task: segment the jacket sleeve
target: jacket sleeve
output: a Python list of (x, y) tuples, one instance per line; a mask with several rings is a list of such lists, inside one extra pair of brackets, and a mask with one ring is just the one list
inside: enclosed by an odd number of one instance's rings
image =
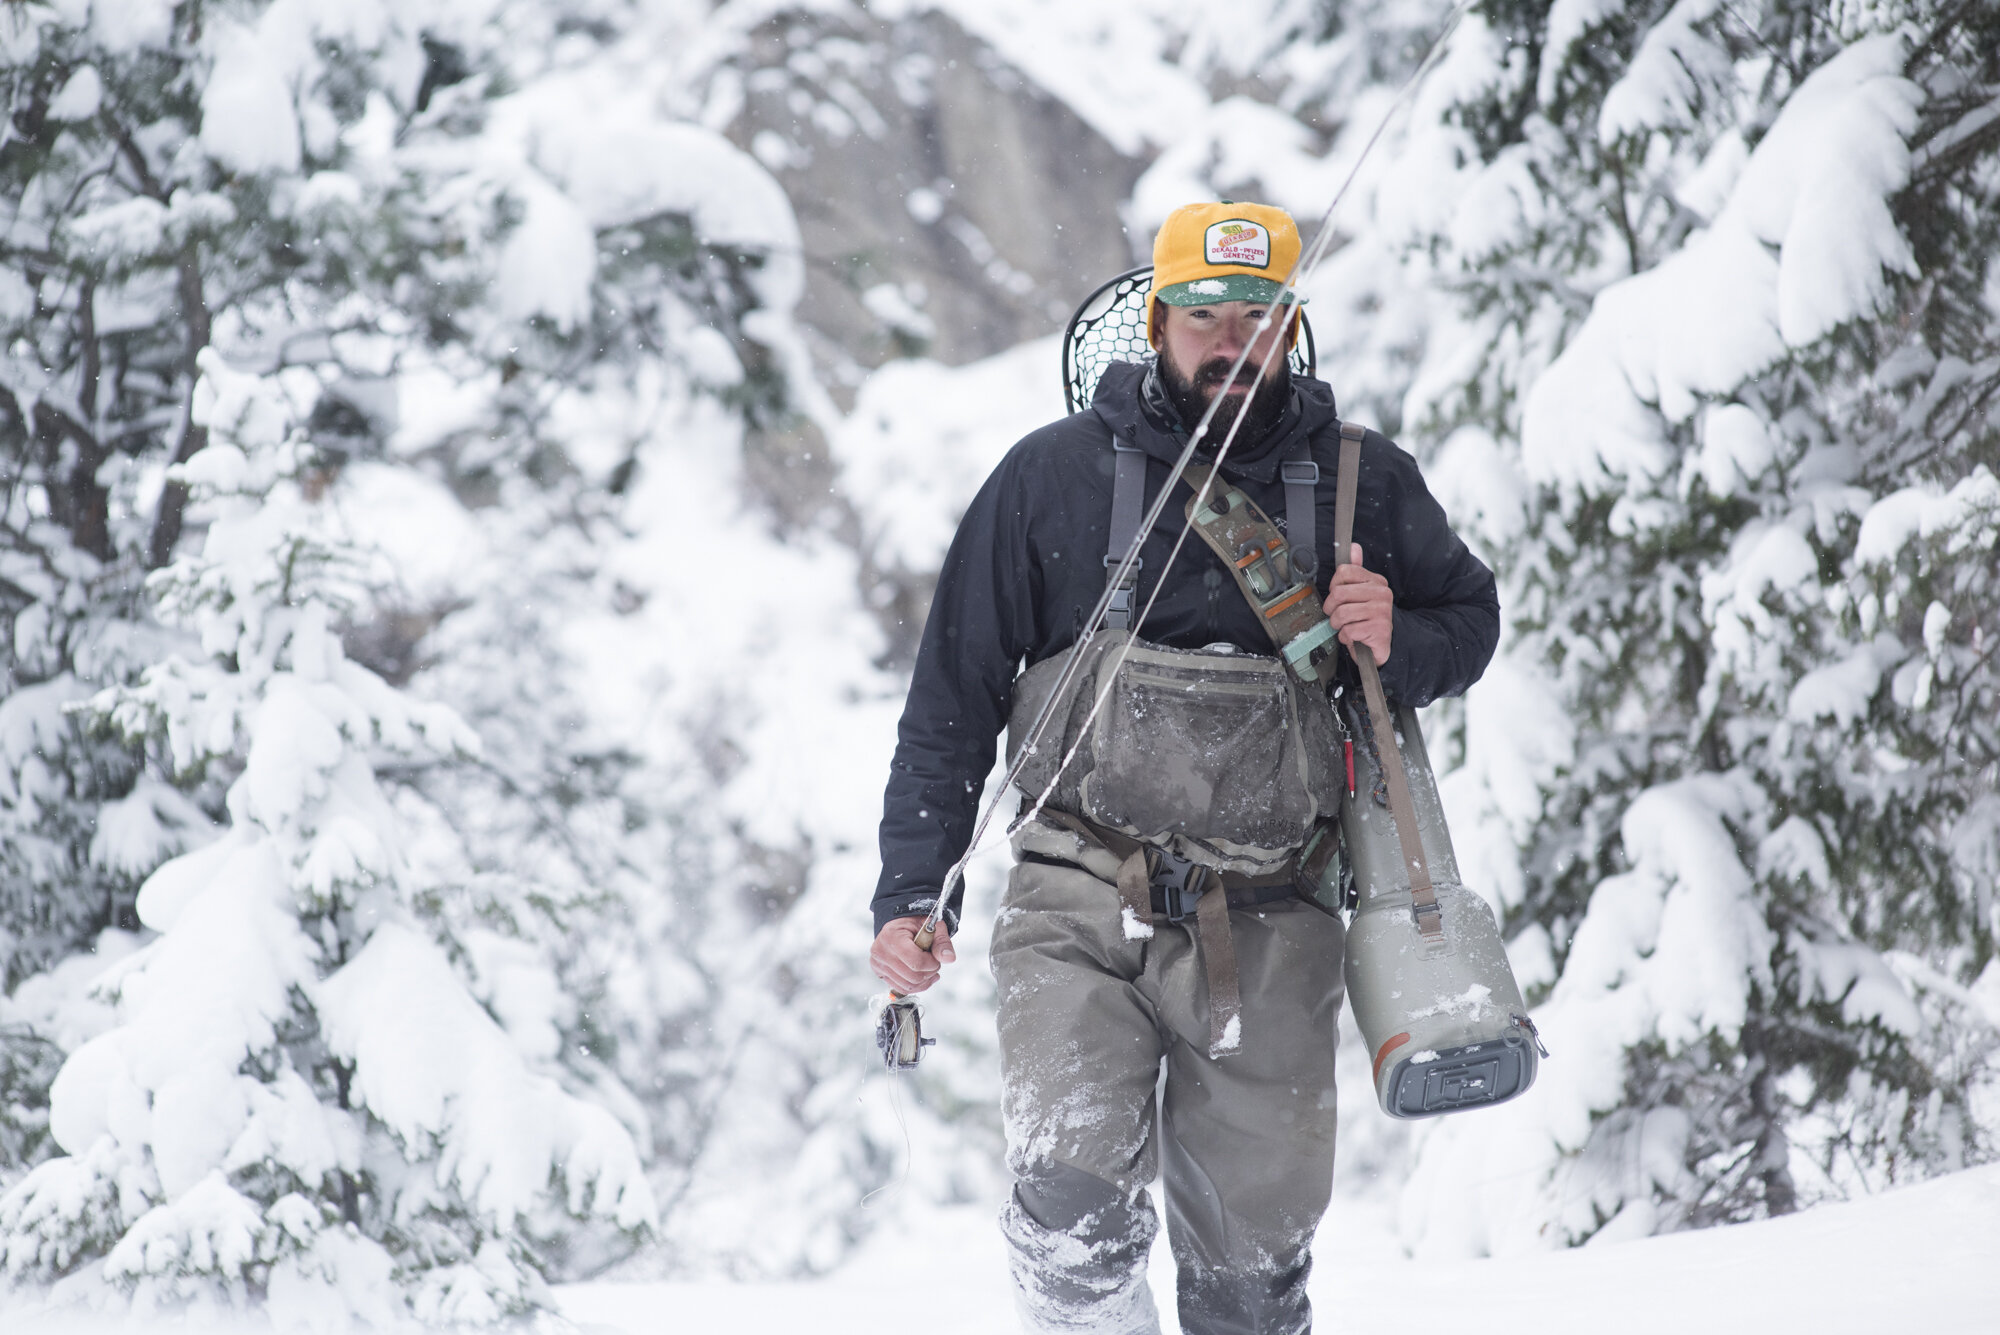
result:
[[(1379, 508), (1375, 525), (1363, 526), (1357, 514), (1357, 533), (1370, 526), (1382, 534), (1389, 556), (1387, 573), (1396, 595), (1390, 658), (1380, 669), (1385, 693), (1399, 704), (1422, 708), (1440, 697), (1464, 693), (1483, 673), (1498, 645), (1500, 622), (1496, 582), (1491, 570), (1458, 539), (1411, 457), (1378, 436), (1382, 448), (1372, 452), (1366, 463), (1384, 485), (1370, 488), (1364, 478), (1363, 499), (1372, 491)], [(1366, 551), (1367, 564), (1380, 568)]]
[[(1035, 614), (1043, 577), (1032, 555), (1023, 500), (1021, 449), (1016, 448), (981, 488), (961, 522), (941, 570), (921, 640), (886, 790), (880, 837), (882, 871), (872, 904), (877, 932), (890, 919), (929, 912), (949, 870), (970, 842), (984, 782), (995, 761), (996, 737), (1006, 722), (1016, 667), (1036, 640)], [(948, 907), (948, 921), (955, 930), (961, 890)]]

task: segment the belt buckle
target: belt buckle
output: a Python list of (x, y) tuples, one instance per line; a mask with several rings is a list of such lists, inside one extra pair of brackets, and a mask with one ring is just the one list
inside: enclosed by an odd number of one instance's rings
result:
[(1160, 892), (1165, 915), (1169, 923), (1178, 923), (1195, 916), (1202, 892), (1206, 869), (1189, 859), (1181, 858), (1164, 849), (1155, 847), (1153, 851), (1157, 859), (1150, 881), (1153, 888)]

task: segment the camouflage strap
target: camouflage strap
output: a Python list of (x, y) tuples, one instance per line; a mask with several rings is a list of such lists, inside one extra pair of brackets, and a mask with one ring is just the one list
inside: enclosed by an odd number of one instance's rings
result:
[[(1443, 941), (1442, 915), (1428, 869), (1393, 718), (1389, 712), (1372, 649), (1358, 641), (1349, 647), (1361, 675), (1364, 699), (1377, 747), (1380, 769), (1388, 787), (1389, 807), (1411, 884), (1413, 917), (1421, 935), (1430, 943)], [(1361, 446), (1365, 431), (1355, 424), (1343, 423), (1337, 487), (1335, 546), (1337, 567), (1349, 563)]]
[[(1244, 597), (1258, 613), (1265, 630), (1295, 676), (1305, 682), (1329, 683), (1336, 669), (1335, 634), (1324, 613), (1314, 580), (1293, 560), (1293, 548), (1271, 519), (1239, 488), (1218, 477), (1211, 484), (1211, 467), (1191, 463), (1183, 474), (1198, 498), (1208, 484), (1207, 498), (1198, 505), (1192, 496), (1185, 506), (1191, 526), (1230, 570)], [(1288, 505), (1297, 485), (1288, 477)], [(1310, 514), (1311, 504), (1299, 507)]]

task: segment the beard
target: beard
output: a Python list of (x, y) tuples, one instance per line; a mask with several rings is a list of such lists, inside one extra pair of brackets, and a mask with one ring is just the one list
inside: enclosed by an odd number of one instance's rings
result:
[[(1203, 364), (1189, 377), (1164, 354), (1157, 360), (1163, 389), (1187, 429), (1192, 432), (1229, 377), (1231, 358), (1213, 358)], [(1289, 403), (1292, 383), (1288, 358), (1280, 352), (1273, 361), (1248, 403), (1239, 437), (1245, 444), (1259, 439), (1280, 421)], [(1228, 434), (1243, 396), (1242, 390), (1232, 392), (1218, 410), (1210, 426), (1207, 447), (1212, 450)], [(1256, 361), (1248, 360), (1238, 374), (1236, 385), (1248, 386), (1256, 375)]]

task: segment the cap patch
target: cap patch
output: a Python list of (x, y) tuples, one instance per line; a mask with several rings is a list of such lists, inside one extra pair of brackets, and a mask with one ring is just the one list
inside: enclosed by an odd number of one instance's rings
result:
[(1261, 224), (1242, 219), (1232, 219), (1210, 225), (1205, 231), (1205, 260), (1211, 265), (1233, 265), (1260, 268), (1268, 267), (1270, 260), (1270, 234)]

